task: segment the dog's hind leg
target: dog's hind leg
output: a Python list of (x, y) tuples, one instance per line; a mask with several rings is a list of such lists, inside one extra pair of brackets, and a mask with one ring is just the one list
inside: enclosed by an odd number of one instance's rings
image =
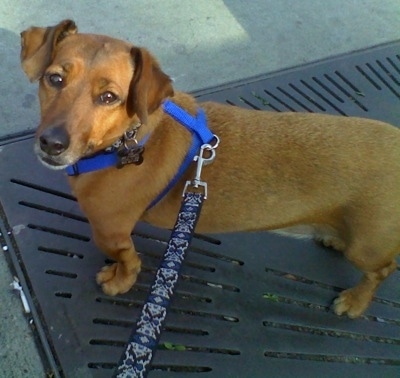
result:
[(395, 257), (397, 253), (397, 248), (387, 249), (387, 245), (384, 240), (381, 240), (381, 244), (378, 248), (371, 245), (367, 246), (363, 243), (354, 243), (345, 251), (345, 255), (355, 266), (361, 270), (364, 274), (360, 282), (354, 287), (343, 291), (334, 302), (334, 310), (337, 315), (347, 314), (351, 318), (356, 318), (362, 315), (369, 305), (374, 295), (376, 290), (383, 280), (389, 276), (392, 272), (396, 270), (397, 264)]
[(335, 250), (340, 252), (344, 252), (346, 248), (346, 244), (343, 238), (339, 234), (337, 230), (332, 227), (323, 225), (319, 225), (315, 227), (314, 239), (317, 243), (321, 243), (324, 247), (331, 248)]
[(299, 225), (271, 231), (275, 233), (282, 235), (296, 238), (301, 239), (312, 239), (316, 242), (319, 243), (328, 248), (332, 248), (338, 251), (342, 252), (345, 250), (346, 246), (344, 239), (340, 236), (337, 230), (332, 227), (328, 225), (320, 224), (312, 224), (308, 225), (307, 224), (303, 225)]

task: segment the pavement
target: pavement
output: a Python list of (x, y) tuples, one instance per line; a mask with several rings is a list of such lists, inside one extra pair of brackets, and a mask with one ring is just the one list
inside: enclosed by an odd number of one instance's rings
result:
[[(36, 97), (37, 85), (31, 85), (19, 67), (20, 32), (32, 25), (41, 26), (53, 25), (66, 18), (74, 19), (80, 31), (110, 35), (150, 49), (158, 58), (164, 70), (174, 79), (176, 89), (192, 91), (279, 70), (400, 39), (400, 0), (329, 0), (325, 1), (311, 0), (254, 0), (246, 2), (239, 0), (166, 0), (162, 1), (148, 0), (121, 1), (109, 0), (86, 1), (1, 0), (0, 7), (0, 137), (33, 130), (39, 121), (38, 103)], [(11, 289), (12, 271), (8, 264), (7, 251), (0, 251), (0, 377), (42, 377), (46, 376), (32, 333), (19, 298)]]

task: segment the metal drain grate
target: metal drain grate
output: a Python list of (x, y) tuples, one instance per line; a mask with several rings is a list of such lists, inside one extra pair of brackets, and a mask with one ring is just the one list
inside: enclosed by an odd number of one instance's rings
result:
[(336, 114), (346, 116), (359, 116), (378, 119), (400, 126), (399, 122), (400, 78), (400, 50), (398, 43), (325, 61), (319, 62), (279, 73), (258, 77), (241, 82), (232, 83), (222, 87), (196, 92), (200, 99), (218, 101), (259, 110), (312, 112)]
[[(263, 233), (238, 233), (227, 235), (198, 236), (194, 241), (185, 263), (179, 286), (167, 319), (167, 324), (152, 366), (151, 377), (281, 377), (338, 376), (398, 377), (400, 373), (400, 274), (399, 270), (387, 280), (365, 316), (355, 321), (337, 317), (329, 311), (330, 303), (340, 290), (354, 284), (360, 276), (340, 255), (309, 242), (297, 241)], [(134, 289), (129, 293), (116, 297), (105, 296), (95, 283), (95, 275), (106, 259), (92, 244), (89, 226), (70, 193), (63, 174), (49, 171), (37, 163), (32, 151), (32, 137), (3, 140), (1, 148), (0, 190), (3, 218), (0, 227), (6, 237), (14, 263), (29, 291), (39, 333), (50, 363), (57, 375), (71, 377), (110, 377), (139, 314), (170, 233), (140, 223), (134, 232), (135, 243), (143, 258), (144, 268)], [(256, 109), (319, 112), (370, 117), (400, 125), (400, 43), (396, 43), (283, 72), (196, 93), (200, 100), (213, 100)], [(8, 240), (7, 231), (13, 231)]]

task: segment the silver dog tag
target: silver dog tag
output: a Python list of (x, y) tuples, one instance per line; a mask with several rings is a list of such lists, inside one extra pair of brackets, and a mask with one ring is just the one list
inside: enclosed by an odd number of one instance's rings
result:
[(144, 147), (142, 146), (137, 145), (131, 146), (127, 146), (126, 144), (122, 144), (118, 149), (117, 153), (118, 159), (117, 168), (121, 168), (125, 166), (125, 165), (132, 164), (140, 165), (143, 161), (143, 157)]

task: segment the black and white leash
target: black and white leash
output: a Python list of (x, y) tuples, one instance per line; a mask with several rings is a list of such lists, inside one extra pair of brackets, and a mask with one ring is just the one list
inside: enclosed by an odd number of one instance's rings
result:
[[(207, 183), (201, 180), (201, 171), (203, 166), (212, 162), (215, 157), (215, 150), (219, 143), (218, 137), (215, 145), (205, 144), (201, 147), (199, 154), (193, 159), (198, 162), (194, 180), (186, 183), (180, 211), (161, 263), (156, 273), (155, 279), (134, 331), (131, 336), (117, 368), (114, 373), (113, 378), (139, 378), (146, 377), (150, 369), (151, 362), (158, 344), (167, 313), (168, 308), (178, 282), (180, 271), (188, 248), (191, 242), (196, 224), (198, 220), (203, 202), (207, 197)], [(203, 187), (203, 192), (191, 191), (190, 188), (197, 188)], [(210, 156), (205, 157), (205, 153)]]

